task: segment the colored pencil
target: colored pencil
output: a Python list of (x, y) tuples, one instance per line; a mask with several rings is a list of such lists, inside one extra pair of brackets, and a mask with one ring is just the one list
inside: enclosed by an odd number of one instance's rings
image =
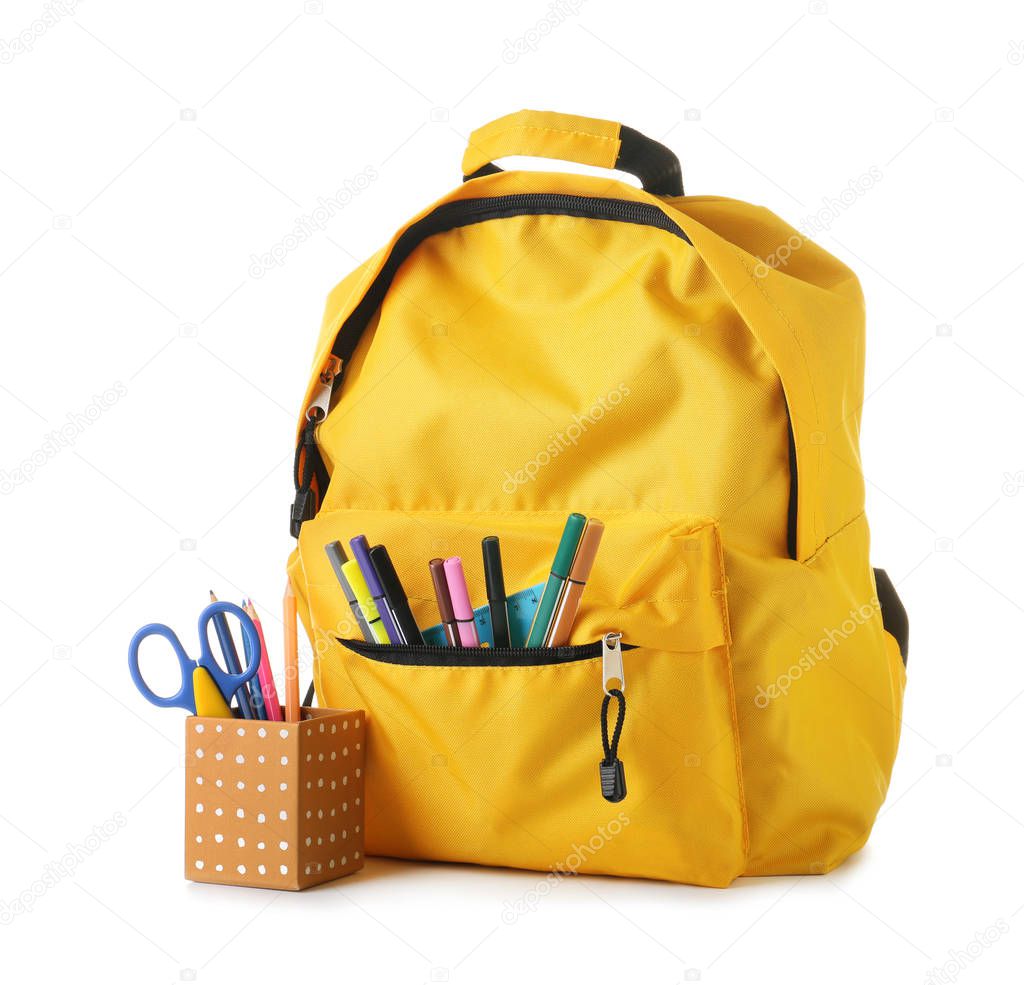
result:
[(299, 690), (297, 623), (297, 602), (289, 579), (286, 585), (283, 601), (284, 631), (285, 689), (285, 720), (289, 722), (298, 722), (301, 716)]
[[(234, 641), (225, 614), (221, 611), (213, 617), (214, 625), (227, 670), (229, 674), (240, 675), (242, 671)], [(258, 717), (253, 710), (249, 688), (243, 684), (235, 693), (243, 718), (252, 719)], [(209, 593), (211, 602), (215, 603), (219, 600), (211, 589)], [(254, 659), (254, 655), (247, 655), (249, 659)]]
[(266, 719), (272, 721), (282, 721), (283, 717), (277, 692), (262, 625), (252, 600), (250, 598), (244, 608), (252, 620), (257, 630), (261, 646), (261, 655), (258, 673), (258, 677), (263, 698), (264, 712)]

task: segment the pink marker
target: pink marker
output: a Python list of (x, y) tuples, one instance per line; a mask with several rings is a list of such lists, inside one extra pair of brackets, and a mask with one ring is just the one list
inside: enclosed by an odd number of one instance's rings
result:
[(464, 647), (479, 647), (479, 640), (474, 619), (474, 614), (464, 574), (461, 558), (456, 556), (444, 561), (444, 569), (460, 639)]

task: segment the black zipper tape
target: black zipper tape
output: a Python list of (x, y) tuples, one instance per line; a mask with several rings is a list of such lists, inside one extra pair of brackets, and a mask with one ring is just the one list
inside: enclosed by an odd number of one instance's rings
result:
[[(429, 645), (382, 644), (339, 638), (338, 642), (359, 655), (379, 662), (410, 666), (460, 667), (515, 666), (545, 666), (598, 658), (602, 656), (602, 642), (546, 648), (540, 647), (456, 647)], [(635, 645), (621, 644), (623, 650), (635, 649)]]
[(406, 229), (397, 241), (379, 274), (340, 329), (332, 353), (347, 364), (373, 314), (382, 302), (399, 268), (425, 238), (461, 227), (491, 220), (526, 215), (566, 215), (574, 217), (623, 222), (648, 226), (666, 231), (692, 245), (684, 230), (656, 205), (626, 200), (547, 193), (523, 193), (485, 198), (460, 200), (443, 205)]

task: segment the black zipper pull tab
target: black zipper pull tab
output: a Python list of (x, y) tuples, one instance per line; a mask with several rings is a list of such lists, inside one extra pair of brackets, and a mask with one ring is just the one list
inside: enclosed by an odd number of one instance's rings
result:
[[(331, 353), (327, 358), (312, 392), (312, 400), (307, 409), (300, 442), (296, 450), (294, 466), (296, 493), (290, 512), (290, 533), (298, 539), (303, 522), (314, 517), (318, 507), (317, 500), (312, 490), (312, 482), (318, 466), (323, 472), (323, 460), (316, 443), (316, 429), (328, 414), (331, 396), (342, 367), (342, 361)], [(321, 480), (319, 494), (324, 495), (325, 483)], [(303, 473), (298, 472), (301, 461)]]
[(621, 760), (617, 759), (610, 763), (603, 761), (599, 764), (601, 791), (603, 798), (612, 803), (622, 802), (626, 795), (626, 787), (624, 775), (624, 768)]
[[(602, 796), (611, 803), (621, 802), (627, 794), (623, 763), (618, 757), (618, 748), (625, 717), (626, 706), (624, 692), (625, 684), (621, 645), (622, 633), (610, 632), (602, 638), (602, 678), (604, 694), (601, 711), (601, 732), (604, 757), (599, 764), (600, 783)], [(613, 697), (617, 702), (618, 709), (616, 723), (609, 741), (608, 712)]]
[[(293, 538), (298, 538), (302, 523), (314, 516), (316, 512), (316, 501), (311, 487), (315, 471), (314, 456), (318, 454), (315, 437), (316, 420), (310, 417), (303, 429), (300, 443), (296, 450), (295, 462), (296, 478), (296, 494), (290, 510), (290, 531)], [(300, 458), (302, 462), (302, 475), (300, 480), (299, 471)]]

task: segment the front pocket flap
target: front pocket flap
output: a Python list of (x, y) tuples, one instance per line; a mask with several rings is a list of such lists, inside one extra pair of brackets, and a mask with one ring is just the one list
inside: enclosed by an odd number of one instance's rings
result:
[[(596, 567), (587, 590), (593, 589), (596, 598), (613, 600), (631, 631), (621, 628), (629, 642), (684, 652), (705, 651), (730, 642), (723, 557), (717, 523), (707, 518), (680, 520), (659, 534), (647, 527), (649, 520), (637, 518), (628, 522), (613, 540), (614, 545), (603, 560), (612, 562), (597, 571)], [(632, 618), (638, 610), (642, 616), (639, 620)], [(600, 636), (601, 632), (591, 631), (590, 637)]]
[[(622, 632), (627, 643), (678, 652), (702, 652), (729, 642), (725, 578), (718, 527), (712, 519), (677, 513), (593, 511), (605, 524), (605, 531), (573, 630), (571, 643), (590, 643), (613, 629)], [(303, 524), (299, 542), (303, 569), (319, 615), (343, 622), (347, 614), (345, 602), (323, 548), (327, 543), (364, 533), (372, 543), (386, 544), (403, 583), (418, 625), (425, 628), (437, 622), (438, 615), (427, 563), (433, 557), (461, 556), (473, 604), (487, 602), (481, 555), (481, 540), (491, 534), (500, 537), (508, 593), (545, 581), (567, 515), (561, 511), (527, 513), (331, 510)]]

